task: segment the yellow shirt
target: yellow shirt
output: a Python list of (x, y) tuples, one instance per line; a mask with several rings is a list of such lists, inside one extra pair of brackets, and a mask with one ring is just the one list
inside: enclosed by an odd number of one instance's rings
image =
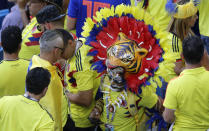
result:
[(205, 131), (209, 128), (209, 103), (208, 105), (209, 99), (209, 82), (208, 80), (209, 76), (209, 72), (205, 70), (204, 66), (199, 68), (191, 69), (187, 69), (183, 71), (180, 75), (180, 76), (175, 79), (171, 80), (167, 88), (166, 97), (163, 105), (167, 108), (170, 109), (176, 109), (175, 114), (176, 118), (174, 127), (173, 131)]
[[(171, 61), (174, 60), (172, 59), (176, 59), (176, 61), (180, 60), (181, 59), (182, 47), (182, 43), (180, 39), (175, 35), (171, 33), (169, 33), (168, 37), (169, 41), (170, 51), (169, 50), (170, 54), (169, 52), (170, 57), (167, 58), (171, 58)], [(175, 63), (170, 62), (170, 61), (167, 61), (167, 63), (162, 63), (165, 64), (166, 68), (170, 69), (169, 70), (169, 72), (167, 72), (167, 77), (165, 78), (167, 82), (171, 80), (172, 79), (177, 76), (175, 72), (174, 71)]]
[[(149, 0), (149, 3), (147, 8), (146, 11), (150, 13), (156, 22), (156, 23), (160, 25), (160, 26), (164, 31), (167, 30), (167, 27), (171, 19), (171, 17), (168, 13), (165, 8), (165, 6), (167, 2), (167, 0)], [(138, 7), (142, 8), (144, 1), (145, 0), (143, 0), (136, 2), (135, 1), (137, 0), (131, 0), (131, 5), (136, 6), (140, 6)]]
[(58, 70), (56, 66), (52, 66), (49, 62), (43, 59), (42, 59), (38, 56), (34, 55), (32, 58), (29, 68), (32, 69), (36, 67), (42, 67), (48, 69), (51, 75), (51, 79), (46, 95), (40, 100), (40, 104), (46, 109), (48, 110), (50, 114), (52, 114), (53, 117), (55, 121), (55, 130), (58, 131), (62, 131), (62, 128), (65, 124), (67, 120), (68, 109), (67, 105), (68, 105), (64, 94), (63, 93), (63, 86), (61, 82), (61, 79), (58, 74)]
[(209, 19), (208, 10), (209, 12), (208, 8), (209, 10), (209, 0), (201, 0), (199, 6), (198, 5), (199, 13), (199, 26), (200, 34), (206, 36), (208, 36), (209, 38), (209, 28), (208, 30)]
[[(84, 128), (93, 126), (88, 119), (89, 116), (91, 112), (95, 105), (95, 100), (96, 93), (99, 87), (100, 81), (100, 79), (99, 78), (95, 78), (99, 75), (97, 72), (90, 69), (91, 65), (89, 62), (89, 61), (93, 58), (86, 55), (91, 47), (84, 45), (82, 45), (82, 46), (77, 52), (74, 57), (70, 60), (70, 70), (65, 74), (67, 74), (72, 71), (78, 71), (72, 75), (76, 80), (77, 86), (72, 88), (71, 83), (68, 83), (68, 87), (70, 91), (70, 92), (75, 94), (79, 92), (80, 91), (84, 91), (88, 90), (93, 89), (93, 101), (89, 107), (80, 106), (73, 103), (71, 103), (70, 108), (70, 113), (72, 118), (75, 123), (75, 126), (78, 127)], [(71, 78), (67, 76), (67, 80), (69, 80)]]
[(0, 99), (0, 130), (3, 131), (50, 131), (54, 131), (54, 122), (53, 120), (47, 112), (47, 111), (42, 108), (38, 102), (28, 99), (21, 95), (17, 95), (19, 96), (6, 96)]
[[(34, 38), (34, 34), (41, 33), (37, 30), (37, 26), (38, 24), (36, 18), (34, 17), (31, 21), (24, 29), (22, 33), (22, 41), (23, 39), (21, 46), (21, 51), (20, 49), (19, 57), (25, 59), (29, 60), (31, 59), (33, 55), (38, 55), (40, 52), (40, 47), (38, 43), (37, 44), (38, 39)], [(32, 41), (36, 41), (37, 42), (32, 42)]]
[(0, 64), (0, 72), (1, 76), (0, 81), (0, 99), (2, 96), (11, 95), (17, 95), (24, 94), (25, 90), (25, 81), (27, 72), (28, 64), (29, 66), (29, 61), (21, 59), (17, 59), (19, 60), (9, 61), (3, 60)]
[[(139, 100), (139, 102), (137, 106), (141, 108), (137, 111), (137, 112), (139, 124), (138, 125), (139, 129), (137, 130), (141, 131), (146, 131), (145, 124), (147, 122), (148, 118), (145, 113), (145, 108), (152, 108), (157, 102), (158, 98), (155, 92), (157, 90), (151, 87), (142, 87), (142, 92), (140, 95), (141, 99), (134, 94), (134, 103)], [(125, 107), (120, 106), (119, 108), (115, 102), (116, 110), (115, 115), (112, 122), (109, 124), (113, 125), (115, 131), (136, 131), (136, 121), (134, 117), (133, 116), (129, 116), (127, 106)], [(103, 90), (107, 92), (110, 92), (111, 101), (113, 102), (118, 101), (118, 97), (122, 96), (120, 95), (122, 94), (125, 98), (127, 102), (128, 106), (129, 104), (128, 99), (130, 99), (130, 97), (131, 93), (128, 92), (126, 97), (125, 93), (119, 92), (110, 91), (109, 88), (105, 87), (102, 86)], [(104, 123), (108, 123), (107, 116), (106, 101), (106, 97), (108, 97), (108, 94), (104, 93), (104, 97), (103, 98), (104, 102), (104, 106), (103, 110), (104, 110), (102, 114), (101, 119)], [(109, 78), (106, 77), (105, 80), (105, 84), (109, 83)], [(108, 113), (110, 114), (109, 119), (109, 123), (111, 119), (113, 114), (114, 113)], [(104, 131), (104, 124), (100, 126)]]

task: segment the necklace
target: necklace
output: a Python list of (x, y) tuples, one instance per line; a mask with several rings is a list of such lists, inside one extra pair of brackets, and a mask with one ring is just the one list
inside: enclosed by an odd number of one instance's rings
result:
[(28, 95), (29, 94), (24, 94), (24, 98), (25, 97), (33, 101), (39, 102), (38, 101), (38, 100)]
[[(102, 91), (105, 95), (106, 106), (107, 124), (108, 126), (112, 126), (112, 127), (114, 126), (110, 124), (113, 122), (115, 114), (117, 107), (119, 108), (121, 107), (125, 108), (130, 105), (128, 105), (128, 101), (127, 100), (129, 99), (126, 90), (121, 91), (116, 98), (116, 100), (113, 100), (113, 97), (111, 95), (111, 91), (112, 91), (110, 87), (110, 86), (104, 84), (103, 83), (104, 87), (108, 87), (109, 88), (108, 91)], [(134, 117), (136, 125), (136, 128), (138, 128), (139, 120), (138, 111), (131, 115)], [(110, 120), (110, 117), (110, 113), (112, 113), (112, 116)]]
[[(105, 93), (106, 106), (107, 120), (107, 125), (109, 125), (110, 126), (114, 119), (115, 114), (117, 106), (118, 108), (123, 107), (125, 108), (127, 105), (127, 100), (126, 102), (127, 94), (125, 90), (124, 90), (120, 92), (116, 98), (116, 100), (113, 100), (112, 96), (111, 95), (111, 91), (112, 91), (110, 87), (111, 86), (105, 85), (104, 86), (109, 88), (109, 90), (107, 91), (103, 91), (101, 92)], [(110, 113), (112, 113), (112, 116), (110, 120), (110, 117)]]
[(15, 61), (20, 59), (18, 58), (14, 59), (2, 59), (5, 61)]

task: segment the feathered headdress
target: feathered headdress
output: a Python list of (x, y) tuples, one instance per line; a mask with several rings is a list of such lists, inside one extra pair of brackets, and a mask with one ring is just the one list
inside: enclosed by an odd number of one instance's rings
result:
[(122, 5), (119, 5), (115, 8), (113, 7), (109, 9), (107, 8), (102, 9), (98, 12), (94, 18), (94, 22), (91, 18), (87, 18), (84, 26), (82, 34), (86, 39), (85, 44), (90, 46), (93, 48), (89, 51), (88, 55), (93, 56), (93, 61), (92, 68), (101, 74), (106, 73), (107, 66), (106, 68), (107, 51), (109, 47), (113, 46), (117, 38), (119, 33), (123, 33), (130, 39), (136, 42), (141, 48), (145, 48), (148, 52), (145, 58), (143, 58), (141, 67), (139, 72), (134, 74), (129, 74), (125, 77), (127, 84), (127, 88), (131, 91), (139, 95), (141, 91), (141, 86), (162, 87), (162, 78), (166, 80), (166, 75), (168, 75), (168, 71), (165, 63), (169, 61), (174, 62), (169, 54), (170, 47), (168, 43), (167, 34), (160, 29), (154, 22), (151, 16), (146, 12), (144, 10), (137, 7), (134, 7)]
[(172, 15), (176, 18), (184, 19), (192, 16), (196, 14), (198, 10), (196, 6), (199, 4), (199, 0), (189, 0), (191, 1), (185, 4), (181, 5), (180, 5), (176, 3), (173, 2), (173, 0), (168, 0), (166, 6), (166, 10)]

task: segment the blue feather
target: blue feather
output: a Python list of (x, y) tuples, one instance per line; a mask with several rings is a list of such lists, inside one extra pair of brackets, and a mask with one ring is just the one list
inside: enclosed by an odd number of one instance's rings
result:
[(87, 56), (94, 56), (98, 54), (98, 52), (99, 51), (95, 50), (91, 52), (88, 52)]
[(138, 90), (138, 94), (141, 94), (142, 92), (142, 90), (139, 86)]
[(163, 58), (162, 56), (159, 60), (159, 63), (165, 60)]
[[(158, 129), (158, 131), (161, 131), (163, 129), (167, 129), (167, 124), (164, 120), (161, 114), (156, 110), (154, 108), (150, 109), (146, 108), (147, 111), (151, 113), (153, 113), (153, 114), (150, 119), (146, 122), (146, 126), (147, 124), (150, 130), (151, 129), (154, 121), (159, 121), (158, 125), (157, 123)], [(147, 113), (146, 114), (147, 116)]]
[(164, 99), (165, 98), (166, 90), (168, 84), (160, 75), (159, 78), (161, 81), (162, 82), (162, 86), (160, 87), (158, 86), (156, 90), (156, 94), (162, 98)]
[(166, 6), (166, 10), (169, 12), (167, 13), (174, 14), (177, 12), (177, 4), (172, 2), (174, 1), (172, 0), (168, 0)]
[(148, 81), (146, 81), (145, 84), (149, 86), (150, 85), (152, 84)]
[(94, 70), (97, 70), (98, 74), (99, 73), (103, 72), (106, 68), (103, 64), (103, 61), (96, 61), (96, 62), (92, 64), (91, 68)]

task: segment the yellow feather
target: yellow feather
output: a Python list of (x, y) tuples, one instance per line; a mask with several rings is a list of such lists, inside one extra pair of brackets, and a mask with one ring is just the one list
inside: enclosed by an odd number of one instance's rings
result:
[(191, 1), (183, 5), (179, 5), (177, 6), (178, 10), (179, 11), (175, 14), (174, 15), (175, 18), (185, 19), (186, 18), (193, 16), (197, 13), (198, 10), (196, 6), (194, 5), (193, 0), (189, 0)]
[[(151, 86), (146, 86), (146, 88), (152, 87), (156, 88), (158, 84), (159, 87), (163, 86), (162, 85), (162, 83), (160, 79), (159, 80), (159, 76), (163, 77), (167, 83), (171, 79), (171, 75), (170, 75), (174, 66), (175, 59), (173, 59), (174, 57), (170, 54), (171, 46), (169, 46), (168, 35), (168, 33), (164, 32), (153, 19), (152, 16), (143, 9), (135, 6), (126, 6), (122, 4), (120, 5), (119, 5), (114, 9), (113, 5), (110, 9), (106, 8), (102, 9), (98, 12), (97, 12), (95, 17), (93, 17), (96, 22), (98, 22), (97, 24), (92, 21), (90, 18), (86, 19), (86, 20), (85, 24), (83, 28), (84, 30), (82, 34), (85, 37), (89, 36), (89, 34), (94, 26), (96, 24), (97, 28), (101, 23), (102, 19), (106, 19), (111, 16), (114, 17), (114, 16), (121, 17), (123, 13), (124, 14), (132, 14), (135, 19), (138, 20), (142, 21), (142, 19), (145, 23), (146, 24), (152, 25), (154, 30), (156, 31), (156, 36), (155, 34), (156, 39), (160, 39), (160, 46), (164, 51), (163, 57), (164, 61), (163, 60), (160, 64), (159, 62), (159, 67), (157, 71), (156, 70), (155, 75), (148, 80), (151, 84)], [(146, 77), (147, 77), (146, 73), (139, 77), (141, 78)]]

